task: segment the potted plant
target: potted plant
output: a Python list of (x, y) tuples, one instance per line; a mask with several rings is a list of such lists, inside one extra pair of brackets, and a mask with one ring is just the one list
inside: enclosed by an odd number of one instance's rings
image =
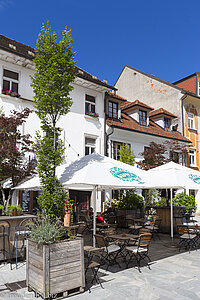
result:
[(6, 212), (5, 210), (6, 215), (11, 216), (17, 216), (22, 214), (23, 212), (22, 208), (18, 205), (9, 205), (6, 210)]
[(26, 281), (29, 291), (33, 290), (44, 298), (54, 297), (57, 294), (62, 294), (63, 297), (67, 296), (73, 292), (80, 292), (84, 291), (85, 284), (84, 265), (84, 259), (83, 240), (69, 233), (67, 235), (66, 233), (61, 225), (59, 220), (56, 221), (46, 217), (37, 222), (31, 229), (30, 237), (27, 242), (27, 256)]
[(73, 206), (75, 205), (75, 201), (73, 200), (67, 199), (65, 205), (65, 211), (64, 222), (64, 226), (68, 227), (71, 225), (69, 224), (73, 222), (73, 220), (71, 220), (73, 217)]

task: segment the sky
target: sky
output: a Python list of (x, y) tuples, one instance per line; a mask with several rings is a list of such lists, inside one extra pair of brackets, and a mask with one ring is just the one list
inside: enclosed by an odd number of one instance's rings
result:
[(107, 80), (109, 84), (114, 85), (123, 68), (127, 64), (142, 71), (156, 76), (167, 81), (172, 82), (196, 72), (200, 71), (200, 55), (198, 51), (200, 47), (200, 0), (194, 0), (114, 0), (56, 0), (0, 0), (0, 22), (1, 34), (24, 44), (34, 47), (43, 22), (49, 21), (52, 29), (56, 31), (59, 40), (61, 37), (62, 31), (66, 26), (72, 30), (73, 46), (76, 53), (76, 65), (101, 79)]

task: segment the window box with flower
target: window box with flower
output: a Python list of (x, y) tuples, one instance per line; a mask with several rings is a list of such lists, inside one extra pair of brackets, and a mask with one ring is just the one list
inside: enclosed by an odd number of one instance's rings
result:
[(2, 90), (2, 94), (8, 95), (14, 97), (18, 97), (19, 99), (20, 95), (18, 92), (10, 90)]
[(97, 118), (99, 118), (99, 114), (95, 112), (89, 111), (88, 110), (85, 114), (92, 117)]

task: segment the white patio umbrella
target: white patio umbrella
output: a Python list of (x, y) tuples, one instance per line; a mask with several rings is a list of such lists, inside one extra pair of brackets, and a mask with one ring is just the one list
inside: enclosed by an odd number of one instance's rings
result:
[(171, 237), (173, 240), (173, 212), (172, 193), (172, 189), (181, 189), (179, 188), (187, 189), (191, 189), (196, 190), (200, 189), (200, 172), (173, 162), (170, 162), (155, 168), (149, 170), (147, 173), (151, 179), (148, 184), (149, 184), (149, 188), (168, 189), (166, 188), (170, 189), (171, 193), (171, 228)]
[[(94, 235), (96, 230), (96, 195), (97, 190), (108, 189), (123, 189), (144, 188), (147, 181), (147, 172), (140, 169), (134, 166), (131, 166), (113, 159), (94, 153), (81, 158), (70, 165), (65, 165), (58, 167), (56, 173), (60, 181), (66, 188), (80, 190), (93, 190), (94, 221)], [(40, 189), (40, 184), (38, 176), (33, 178), (14, 188), (17, 189)], [(93, 245), (95, 242), (93, 238)]]

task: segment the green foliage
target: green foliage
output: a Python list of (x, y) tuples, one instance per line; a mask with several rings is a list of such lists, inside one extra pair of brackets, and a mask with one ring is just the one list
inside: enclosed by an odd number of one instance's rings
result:
[[(195, 197), (192, 195), (188, 195), (184, 193), (180, 193), (176, 195), (176, 196), (173, 200), (173, 205), (178, 206), (185, 206), (192, 207), (195, 211), (197, 208), (195, 201)], [(190, 210), (186, 208), (185, 213), (188, 214)]]
[(161, 199), (157, 199), (159, 200), (155, 202), (154, 205), (157, 206), (167, 206), (167, 203), (166, 198), (159, 198)]
[(5, 210), (6, 215), (11, 216), (12, 216), (12, 212), (16, 210), (17, 210), (18, 215), (22, 214), (23, 210), (22, 209), (19, 205), (11, 205), (7, 207), (6, 212)]
[(144, 201), (143, 197), (137, 194), (132, 190), (128, 190), (125, 195), (123, 195), (119, 202), (118, 208), (119, 207), (121, 209), (131, 210), (132, 209), (142, 209), (144, 206)]
[(105, 200), (104, 204), (104, 208), (108, 208), (113, 206), (113, 204), (116, 209), (117, 209), (119, 204), (119, 200), (115, 199), (109, 199)]
[(48, 217), (44, 218), (39, 221), (31, 227), (30, 239), (35, 242), (36, 242), (40, 245), (41, 244), (51, 244), (57, 241), (62, 237), (63, 233), (63, 231), (60, 225), (58, 220), (54, 221)]
[(122, 144), (122, 145), (119, 151), (120, 159), (119, 159), (120, 161), (128, 164), (133, 166), (135, 163), (135, 157), (136, 157), (134, 153), (131, 149), (130, 145), (126, 144)]
[(65, 29), (62, 34), (62, 38), (58, 44), (56, 33), (51, 31), (51, 27), (47, 20), (46, 26), (44, 23), (37, 40), (37, 44), (35, 52), (35, 57), (34, 61), (36, 65), (36, 72), (32, 78), (32, 85), (35, 95), (35, 102), (37, 110), (37, 114), (44, 124), (56, 123), (61, 115), (64, 115), (68, 113), (72, 103), (71, 99), (69, 95), (73, 88), (70, 84), (75, 78), (74, 65), (75, 61), (74, 60), (75, 52), (72, 51), (72, 39), (70, 30)]
[(72, 51), (72, 40), (70, 30), (64, 29), (62, 38), (58, 44), (56, 33), (52, 32), (48, 21), (47, 24), (42, 26), (41, 32), (38, 37), (34, 61), (36, 65), (36, 72), (32, 78), (32, 84), (35, 95), (35, 102), (36, 112), (41, 120), (42, 124), (41, 128), (47, 134), (43, 138), (37, 133), (37, 141), (35, 145), (35, 150), (38, 162), (37, 166), (41, 184), (41, 192), (38, 199), (38, 203), (44, 215), (47, 215), (54, 219), (64, 217), (64, 207), (68, 197), (62, 185), (58, 180), (56, 176), (56, 167), (62, 163), (64, 156), (64, 145), (60, 138), (61, 129), (55, 126), (60, 117), (68, 113), (72, 104), (69, 94), (73, 88), (70, 83), (72, 83), (75, 77), (74, 66), (74, 58), (75, 52)]

